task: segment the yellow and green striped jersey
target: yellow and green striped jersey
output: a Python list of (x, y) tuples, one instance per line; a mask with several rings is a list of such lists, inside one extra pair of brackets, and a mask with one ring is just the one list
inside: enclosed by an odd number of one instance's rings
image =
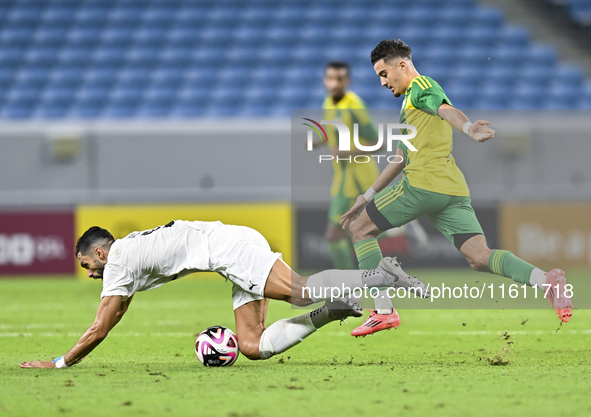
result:
[[(324, 120), (339, 120), (347, 125), (350, 132), (351, 150), (356, 149), (353, 142), (354, 123), (358, 123), (359, 142), (365, 145), (376, 144), (378, 137), (377, 130), (363, 100), (352, 91), (348, 91), (336, 104), (330, 96), (325, 99), (322, 107)], [(341, 159), (338, 163), (334, 159), (332, 163), (334, 174), (331, 190), (331, 196), (341, 195), (345, 197), (355, 197), (367, 190), (378, 177), (380, 171), (374, 157), (369, 162), (365, 163), (348, 162)], [(334, 125), (326, 125), (325, 129), (327, 135), (329, 149), (338, 148), (338, 131)]]
[(417, 76), (411, 82), (406, 91), (400, 115), (400, 123), (410, 124), (417, 129), (417, 136), (410, 141), (418, 151), (414, 152), (409, 151), (402, 141), (398, 141), (398, 148), (403, 149), (405, 155), (406, 163), (403, 173), (408, 179), (410, 186), (442, 194), (457, 196), (469, 196), (470, 192), (464, 176), (456, 164), (452, 154), (453, 144), (453, 128), (449, 123), (438, 116), (438, 108), (444, 103), (451, 104), (441, 86), (430, 77), (422, 76)]

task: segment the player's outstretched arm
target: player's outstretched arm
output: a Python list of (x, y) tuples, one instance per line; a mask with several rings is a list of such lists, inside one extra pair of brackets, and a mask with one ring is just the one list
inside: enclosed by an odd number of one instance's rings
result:
[(356, 202), (349, 211), (342, 215), (340, 222), (343, 226), (342, 227), (344, 230), (358, 214), (372, 197), (378, 192), (385, 188), (401, 173), (405, 166), (404, 151), (397, 147), (397, 155), (402, 159), (398, 162), (389, 163), (380, 174), (374, 183), (366, 193), (358, 196)]
[(470, 137), (479, 142), (483, 142), (494, 137), (495, 131), (487, 125), (491, 123), (485, 120), (478, 120), (472, 124), (463, 112), (445, 103), (439, 107), (438, 112), (439, 116), (448, 122), (452, 127), (469, 135)]
[(47, 368), (66, 367), (78, 363), (105, 339), (111, 329), (119, 320), (116, 320), (118, 313), (121, 309), (122, 305), (121, 296), (107, 296), (101, 300), (94, 323), (82, 336), (78, 341), (75, 346), (56, 362), (50, 361), (21, 362), (20, 368)]

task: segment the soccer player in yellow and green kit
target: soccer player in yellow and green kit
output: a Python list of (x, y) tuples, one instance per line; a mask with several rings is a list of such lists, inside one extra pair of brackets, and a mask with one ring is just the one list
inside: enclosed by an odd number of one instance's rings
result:
[[(494, 130), (488, 127), (489, 122), (482, 120), (471, 123), (464, 113), (454, 107), (439, 84), (429, 76), (421, 76), (413, 65), (410, 47), (400, 40), (384, 40), (377, 45), (371, 53), (371, 61), (382, 85), (391, 91), (395, 97), (404, 96), (399, 122), (416, 127), (417, 132), (411, 143), (415, 152), (399, 140), (397, 152), (403, 162), (399, 164), (389, 164), (374, 183), (363, 195), (358, 196), (356, 203), (342, 218), (343, 227), (350, 223), (350, 230), (361, 270), (375, 268), (382, 257), (376, 238), (382, 231), (401, 226), (421, 216), (427, 216), (437, 229), (456, 246), (474, 270), (493, 273), (545, 290), (545, 295), (563, 322), (567, 322), (572, 314), (572, 304), (566, 287), (565, 273), (558, 268), (545, 272), (517, 257), (509, 251), (489, 249), (481, 227), (471, 206), (470, 193), (463, 174), (457, 166), (452, 155), (452, 128), (462, 131), (480, 143), (494, 137)], [(390, 315), (373, 312), (365, 323), (353, 331), (353, 335), (362, 336), (395, 326), (389, 326)], [(388, 186), (402, 170), (403, 178), (392, 186)], [(399, 267), (397, 273), (406, 274)]]
[[(339, 224), (341, 217), (354, 203), (357, 196), (370, 186), (377, 178), (379, 174), (379, 167), (372, 157), (368, 163), (350, 163), (348, 159), (367, 152), (356, 150), (352, 143), (351, 151), (338, 151), (338, 130), (332, 125), (326, 125), (326, 129), (329, 148), (333, 156), (332, 165), (334, 174), (331, 189), (331, 200), (325, 237), (329, 245), (329, 250), (334, 267), (338, 269), (356, 269), (353, 254), (353, 248), (350, 237), (347, 231), (342, 229)], [(345, 62), (334, 61), (326, 64), (323, 81), (327, 94), (322, 106), (324, 120), (339, 120), (347, 125), (352, 133), (354, 122), (358, 124), (359, 140), (365, 145), (377, 142), (378, 133), (362, 99), (352, 91), (348, 91), (350, 80), (350, 66)], [(314, 142), (314, 147), (322, 146), (325, 142)]]

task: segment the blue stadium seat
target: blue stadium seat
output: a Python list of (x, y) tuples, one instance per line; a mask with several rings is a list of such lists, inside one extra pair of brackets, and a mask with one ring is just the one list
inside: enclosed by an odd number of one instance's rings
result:
[(143, 13), (142, 18), (142, 24), (152, 27), (166, 27), (170, 26), (175, 16), (176, 9), (169, 7), (150, 7)]
[(48, 79), (48, 83), (47, 87), (57, 88), (61, 88), (65, 87), (69, 88), (73, 88), (77, 87), (80, 83), (82, 79), (83, 75), (83, 71), (77, 68), (73, 67), (59, 67), (49, 73)]
[(183, 83), (185, 70), (177, 67), (161, 67), (153, 71), (151, 75), (151, 88), (177, 88)]
[(49, 29), (40, 29), (35, 32), (33, 36), (33, 40), (36, 47), (60, 47), (65, 43), (66, 39), (67, 31), (61, 28), (51, 28)]
[(441, 9), (438, 13), (438, 22), (442, 25), (444, 29), (449, 30), (456, 28), (460, 28), (464, 26), (468, 25), (469, 21), (472, 11), (472, 7), (468, 6), (458, 5), (454, 2)]
[[(265, 65), (252, 70), (251, 77), (253, 83), (259, 85), (267, 85), (276, 88), (284, 84), (285, 80), (279, 75), (285, 70), (281, 66)], [(304, 70), (306, 67), (299, 66), (295, 66), (290, 70)], [(321, 77), (320, 73), (317, 75)]]
[(480, 26), (474, 25), (474, 26), (467, 28), (464, 33), (466, 38), (470, 40), (470, 45), (474, 48), (478, 48), (489, 47), (495, 43), (495, 40), (498, 34), (498, 30), (494, 28), (485, 26)]
[(407, 23), (413, 26), (423, 27), (426, 25), (431, 25), (437, 23), (438, 15), (439, 8), (435, 6), (424, 6), (419, 3), (411, 3), (412, 5), (403, 15), (404, 17), (402, 19)]
[(120, 87), (145, 87), (151, 80), (152, 72), (145, 68), (141, 68), (129, 67), (121, 70), (117, 73), (117, 85)]
[(52, 7), (50, 6), (43, 12), (40, 19), (43, 24), (49, 25), (53, 27), (58, 27), (63, 28), (69, 25), (72, 21), (72, 17), (75, 13), (75, 7)]
[(138, 24), (141, 19), (141, 14), (143, 9), (140, 7), (127, 7), (126, 6), (113, 8), (108, 14), (108, 23), (114, 27), (125, 28), (129, 28), (134, 26)]
[(13, 68), (19, 66), (24, 60), (25, 50), (20, 48), (14, 47), (10, 48), (8, 47), (6, 48), (0, 48), (0, 67), (5, 68)]
[(21, 70), (16, 73), (15, 81), (36, 87), (40, 87), (44, 85), (47, 81), (49, 75), (47, 70), (44, 68), (35, 68), (31, 67), (29, 70), (29, 68)]
[(532, 65), (528, 65), (523, 67), (519, 72), (515, 74), (515, 80), (520, 79), (525, 82), (529, 82), (533, 84), (537, 85), (541, 87), (545, 86), (553, 77), (552, 71), (552, 67), (540, 66)]
[(440, 46), (441, 47), (425, 48), (420, 56), (420, 59), (424, 66), (424, 64), (447, 66), (452, 64), (457, 61), (456, 54), (457, 53), (456, 48), (452, 47), (448, 47)]
[(139, 106), (134, 116), (142, 118), (161, 118), (168, 117), (171, 112), (171, 106), (167, 103), (163, 104), (159, 103), (145, 103)]
[(69, 108), (66, 112), (67, 118), (82, 119), (94, 119), (98, 117), (101, 113), (102, 106), (88, 105), (83, 105), (74, 105)]
[(117, 119), (118, 118), (130, 118), (135, 116), (137, 111), (137, 105), (132, 103), (117, 103), (110, 105), (106, 106), (103, 111), (99, 110), (98, 111), (99, 114), (104, 117)]
[(238, 48), (233, 48), (227, 51), (225, 58), (231, 66), (233, 65), (237, 65), (241, 67), (246, 67), (251, 66), (259, 62), (259, 58), (260, 48), (252, 47), (242, 47)]
[(171, 87), (157, 87), (151, 86), (145, 93), (143, 99), (146, 104), (153, 104), (170, 105), (172, 101), (176, 98), (177, 94), (177, 88)]
[(502, 25), (503, 19), (503, 15), (498, 9), (492, 8), (479, 7), (472, 10), (472, 15), (469, 19), (471, 27), (479, 27), (498, 28)]
[(31, 114), (31, 118), (50, 119), (64, 118), (67, 115), (68, 107), (64, 105), (64, 106), (51, 103), (49, 104), (43, 104), (34, 109)]
[[(303, 58), (312, 57), (316, 58), (319, 52), (317, 49), (309, 48), (300, 48), (295, 50), (285, 47), (272, 47), (272, 46), (264, 49), (260, 54), (260, 61), (259, 65), (264, 66), (271, 64), (278, 64), (285, 63), (286, 57), (291, 57), (291, 59), (297, 61)], [(298, 56), (298, 53), (303, 56)]]
[(22, 27), (31, 27), (37, 24), (41, 17), (42, 12), (42, 8), (38, 7), (20, 7), (17, 5), (14, 6), (8, 14), (6, 19), (9, 24), (13, 24)]
[(74, 87), (64, 87), (60, 88), (48, 88), (43, 91), (40, 97), (42, 105), (49, 106), (66, 106), (72, 103), (73, 99), (74, 101), (76, 91)]
[(199, 7), (192, 7), (190, 4), (185, 7), (178, 8), (175, 14), (173, 22), (174, 26), (178, 28), (202, 28), (203, 23), (207, 21), (207, 17), (203, 10)]
[(462, 28), (456, 26), (458, 25), (453, 25), (455, 26), (445, 27), (445, 26), (437, 31), (437, 42), (446, 45), (452, 45), (457, 48), (458, 45), (464, 43), (468, 39), (465, 32), (467, 32)]
[(529, 101), (531, 104), (521, 104), (519, 108), (540, 108), (542, 99), (545, 92), (536, 85), (534, 85), (526, 81), (527, 82), (518, 82), (514, 88), (512, 96), (517, 100)]
[(25, 55), (25, 61), (27, 65), (34, 66), (42, 66), (49, 67), (56, 63), (58, 59), (58, 48), (30, 48)]
[(109, 93), (108, 89), (104, 88), (96, 87), (86, 88), (84, 87), (75, 92), (75, 106), (100, 106), (104, 104), (109, 97)]
[(25, 28), (5, 28), (0, 34), (0, 43), (7, 46), (12, 47), (23, 47), (28, 45), (32, 40), (32, 33), (31, 29)]
[(89, 47), (97, 44), (99, 40), (100, 33), (101, 33), (100, 29), (93, 27), (74, 27), (67, 35), (67, 41), (70, 46), (77, 47)]
[(103, 47), (107, 47), (111, 48), (116, 47), (124, 47), (129, 45), (134, 39), (134, 32), (132, 29), (125, 27), (108, 27), (102, 31), (100, 37), (100, 41)]
[(6, 97), (7, 104), (11, 106), (33, 106), (37, 102), (40, 97), (41, 90), (39, 88), (31, 87), (22, 87), (18, 85), (13, 85), (13, 87), (7, 92)]
[(4, 90), (9, 87), (12, 83), (16, 73), (12, 68), (4, 68), (0, 67), (0, 90)]
[[(241, 20), (249, 27), (259, 27), (271, 21), (271, 16), (272, 10), (270, 7), (260, 6), (255, 3), (250, 6), (244, 10), (241, 14)], [(309, 15), (307, 15), (306, 21), (309, 21)]]
[(116, 69), (108, 67), (103, 68), (94, 68), (86, 71), (84, 77), (83, 76), (84, 85), (88, 86), (106, 88), (104, 87), (110, 88), (114, 83), (116, 79), (117, 73)]
[(557, 59), (556, 52), (552, 48), (545, 46), (534, 45), (525, 51), (522, 60), (523, 58), (524, 63), (532, 66), (545, 67), (551, 67), (555, 65)]
[(498, 44), (507, 46), (512, 47), (518, 47), (525, 48), (529, 43), (529, 32), (524, 28), (520, 26), (508, 26), (503, 28), (498, 33), (495, 40), (496, 40)]
[(144, 93), (144, 88), (139, 88), (129, 87), (121, 86), (123, 87), (118, 87), (112, 90), (110, 94), (110, 106), (119, 106), (123, 105), (127, 106), (134, 105), (138, 103), (142, 100)]
[(67, 68), (83, 68), (89, 65), (92, 57), (92, 51), (90, 48), (78, 47), (72, 48), (66, 48), (61, 50), (58, 55), (58, 61), (62, 67)]
[(185, 67), (191, 62), (192, 58), (191, 56), (193, 49), (188, 47), (169, 47), (167, 48), (163, 48), (159, 54), (158, 58), (160, 63), (164, 65), (180, 67)]
[(524, 47), (518, 45), (514, 46), (507, 46), (503, 45), (503, 46), (494, 47), (490, 53), (490, 58), (491, 64), (496, 65), (503, 65), (507, 63), (510, 65), (520, 62), (523, 55), (525, 51)]
[(299, 37), (295, 35), (294, 28), (288, 25), (282, 26), (278, 25), (270, 27), (265, 36), (265, 37), (273, 46), (278, 45), (288, 47), (294, 44), (299, 41)]
[(572, 85), (578, 88), (583, 84), (584, 80), (584, 75), (582, 71), (577, 67), (566, 65), (559, 65), (553, 73), (553, 78), (556, 82), (560, 82), (564, 85)]
[(138, 68), (149, 68), (155, 65), (158, 55), (159, 49), (154, 47), (140, 47), (136, 48), (133, 48), (128, 51), (125, 57), (128, 65), (137, 67)]
[(200, 29), (196, 28), (172, 28), (167, 34), (167, 41), (169, 45), (174, 46), (180, 47), (191, 46), (197, 44), (200, 31)]
[(167, 30), (159, 28), (154, 28), (140, 27), (134, 34), (134, 43), (136, 47), (152, 47), (152, 48), (161, 46), (165, 43), (167, 36)]
[(5, 104), (0, 111), (0, 119), (23, 119), (28, 118), (31, 116), (33, 109), (33, 105), (24, 105), (17, 103), (13, 104)]
[(75, 23), (80, 26), (89, 28), (92, 27), (99, 27), (103, 26), (105, 21), (105, 17), (108, 16), (109, 8), (105, 7), (97, 6), (86, 6), (80, 8), (75, 15), (74, 18)]

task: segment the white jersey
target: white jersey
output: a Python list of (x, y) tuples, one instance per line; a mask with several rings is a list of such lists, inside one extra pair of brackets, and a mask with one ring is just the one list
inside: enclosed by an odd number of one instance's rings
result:
[(186, 221), (176, 220), (164, 226), (141, 232), (134, 232), (122, 239), (116, 240), (111, 246), (103, 274), (103, 290), (100, 297), (120, 295), (124, 301), (132, 296), (135, 292), (153, 289), (173, 280), (197, 271), (210, 270), (210, 253), (208, 236), (214, 230), (224, 224), (218, 221), (214, 222)]

